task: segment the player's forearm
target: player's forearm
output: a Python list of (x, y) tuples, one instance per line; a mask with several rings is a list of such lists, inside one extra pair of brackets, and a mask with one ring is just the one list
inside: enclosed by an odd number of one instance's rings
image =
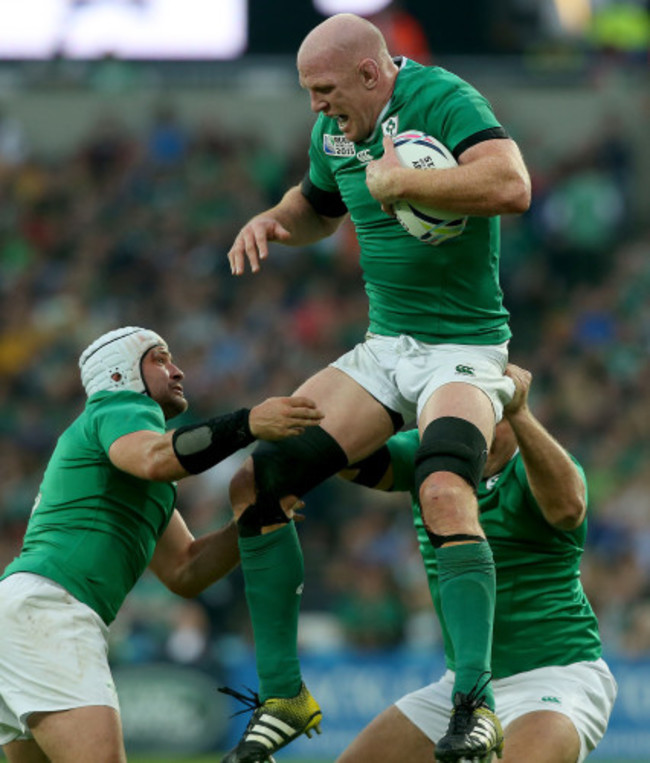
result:
[(395, 199), (414, 201), (429, 207), (463, 215), (478, 216), (490, 216), (523, 212), (527, 207), (522, 181), (518, 173), (504, 172), (498, 160), (490, 157), (463, 166), (425, 171), (402, 168), (395, 169)]
[(547, 431), (526, 407), (507, 417), (515, 433), (531, 489), (547, 521), (560, 529), (567, 530), (576, 529), (584, 519), (586, 511), (586, 491), (581, 475), (567, 452)]
[(286, 192), (279, 204), (267, 211), (262, 216), (272, 217), (290, 232), (291, 238), (283, 243), (295, 246), (302, 246), (314, 243), (332, 234), (339, 226), (344, 218), (330, 218), (317, 214), (300, 190), (300, 186), (294, 186)]
[(194, 597), (227, 574), (239, 564), (238, 534), (235, 523), (232, 522), (218, 530), (193, 540), (188, 550), (186, 562), (179, 568), (174, 578), (172, 589), (175, 593), (186, 598)]
[(494, 140), (477, 144), (462, 153), (457, 167), (424, 171), (408, 168), (393, 168), (391, 184), (395, 199), (411, 200), (426, 206), (464, 215), (486, 216), (523, 213), (530, 204), (530, 178), (519, 149), (512, 140)]
[(250, 410), (244, 409), (180, 428), (164, 434), (146, 430), (134, 432), (117, 439), (110, 447), (109, 454), (112, 463), (118, 468), (141, 479), (160, 482), (171, 482), (205, 471), (255, 440), (249, 426)]

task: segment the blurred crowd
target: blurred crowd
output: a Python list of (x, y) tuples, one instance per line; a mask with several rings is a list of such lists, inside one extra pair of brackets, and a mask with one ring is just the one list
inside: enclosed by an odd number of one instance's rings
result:
[[(190, 408), (183, 421), (197, 420), (291, 392), (301, 381), (364, 337), (366, 306), (354, 235), (347, 224), (331, 239), (305, 249), (276, 247), (259, 275), (233, 279), (225, 255), (240, 225), (300, 179), (307, 166), (307, 139), (291, 156), (270, 152), (264, 143), (214, 124), (186, 126), (170, 104), (161, 104), (141, 135), (128, 130), (115, 115), (107, 114), (69, 154), (55, 157), (36, 155), (24, 141), (18, 124), (0, 119), (0, 570), (17, 552), (45, 464), (58, 434), (85, 405), (76, 364), (81, 349), (102, 332), (127, 324), (153, 328), (165, 337), (184, 373)], [(523, 217), (504, 220), (502, 277), (514, 335), (510, 357), (534, 373), (532, 404), (538, 417), (585, 466), (590, 486), (589, 544), (583, 563), (583, 582), (599, 617), (607, 653), (650, 656), (650, 231), (633, 206), (636, 160), (621, 126), (613, 122), (583, 148), (548, 167), (529, 157), (534, 185), (534, 207)], [(301, 637), (305, 649), (432, 648), (440, 639), (412, 529), (408, 495), (377, 495), (334, 478), (306, 496), (305, 521), (299, 525), (307, 564)], [(161, 660), (207, 665), (250, 645), (250, 631), (239, 570), (194, 601), (177, 600), (149, 575), (137, 585), (112, 629), (112, 658), (117, 664)], [(196, 534), (229, 520), (228, 480), (243, 454), (179, 485), (179, 507)], [(526, 156), (526, 136), (517, 136)]]

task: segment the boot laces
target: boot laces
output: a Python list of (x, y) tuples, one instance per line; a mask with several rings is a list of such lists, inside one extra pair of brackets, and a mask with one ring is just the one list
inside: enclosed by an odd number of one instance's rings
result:
[(249, 687), (244, 687), (248, 693), (247, 695), (229, 687), (219, 687), (218, 692), (231, 696), (246, 706), (244, 708), (232, 714), (230, 717), (234, 717), (247, 712), (253, 711), (262, 706), (258, 693), (254, 691)]
[(488, 671), (483, 671), (470, 691), (464, 695), (461, 693), (458, 704), (454, 707), (454, 712), (451, 719), (452, 733), (463, 732), (463, 734), (471, 722), (474, 711), (484, 703), (485, 697), (485, 691), (493, 675)]

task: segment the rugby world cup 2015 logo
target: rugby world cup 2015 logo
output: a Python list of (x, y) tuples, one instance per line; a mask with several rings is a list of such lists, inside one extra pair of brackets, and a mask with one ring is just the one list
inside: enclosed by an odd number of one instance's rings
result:
[(331, 156), (350, 157), (355, 156), (356, 151), (353, 143), (341, 135), (325, 134), (323, 136), (323, 150), (326, 155)]

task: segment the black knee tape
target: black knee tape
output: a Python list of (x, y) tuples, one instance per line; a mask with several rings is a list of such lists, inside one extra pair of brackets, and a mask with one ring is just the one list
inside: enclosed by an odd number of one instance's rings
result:
[(279, 524), (286, 524), (290, 521), (281, 506), (279, 500), (268, 495), (258, 494), (255, 503), (248, 506), (241, 515), (237, 521), (238, 533), (240, 537), (249, 537), (261, 535), (262, 527)]
[(487, 542), (486, 539), (481, 536), (466, 534), (455, 534), (447, 536), (437, 534), (427, 529), (427, 535), (431, 544), (435, 548), (439, 548), (448, 543), (457, 542)]
[(487, 457), (487, 444), (481, 432), (474, 424), (457, 417), (442, 417), (431, 422), (425, 430), (415, 457), (415, 478), (418, 494), (423, 482), (430, 474), (440, 471), (453, 472), (467, 481), (476, 491), (480, 482)]
[(350, 480), (357, 484), (372, 488), (376, 487), (385, 476), (391, 464), (391, 456), (390, 451), (387, 445), (383, 445), (371, 455), (360, 461), (349, 465), (349, 469), (358, 469), (358, 474)]
[(300, 497), (318, 484), (347, 466), (347, 456), (333, 437), (320, 427), (310, 427), (302, 434), (276, 442), (259, 442), (252, 456), (254, 467), (256, 494), (256, 502), (246, 508), (237, 522), (240, 537), (260, 535), (262, 527), (289, 522), (280, 504), (282, 498), (289, 495)]
[(289, 495), (301, 496), (346, 466), (348, 461), (346, 454), (333, 437), (320, 427), (308, 427), (304, 433), (276, 442), (259, 442), (252, 455), (256, 487), (259, 494), (279, 499)]

